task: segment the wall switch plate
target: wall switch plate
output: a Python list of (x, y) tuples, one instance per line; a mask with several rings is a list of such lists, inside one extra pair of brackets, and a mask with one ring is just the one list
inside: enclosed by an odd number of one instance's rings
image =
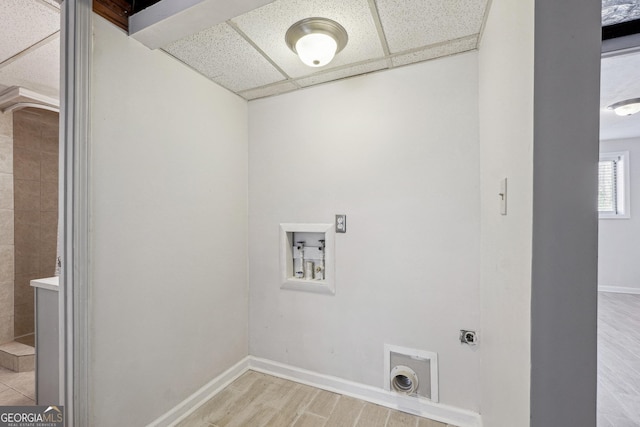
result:
[(507, 178), (503, 178), (500, 182), (500, 190), (499, 194), (500, 200), (500, 214), (503, 215), (507, 215)]
[(337, 214), (335, 217), (335, 229), (336, 233), (346, 233), (346, 215), (342, 214)]

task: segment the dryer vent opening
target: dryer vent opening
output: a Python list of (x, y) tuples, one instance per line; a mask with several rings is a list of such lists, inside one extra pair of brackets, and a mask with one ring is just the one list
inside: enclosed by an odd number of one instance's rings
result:
[(408, 394), (415, 394), (418, 388), (419, 380), (417, 374), (410, 367), (399, 365), (393, 368), (391, 372), (391, 388), (396, 392)]
[(421, 350), (408, 348), (387, 344), (385, 344), (385, 366), (384, 379), (385, 389), (391, 392), (413, 397), (430, 399), (433, 402), (438, 402), (439, 398), (438, 387), (438, 358), (437, 353)]

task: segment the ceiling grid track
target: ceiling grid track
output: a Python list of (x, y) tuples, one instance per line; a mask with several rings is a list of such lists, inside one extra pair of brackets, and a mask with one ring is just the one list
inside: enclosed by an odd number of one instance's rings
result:
[[(244, 95), (253, 91), (263, 90), (281, 85), (286, 82), (294, 83), (299, 88), (307, 87), (299, 85), (297, 81), (306, 79), (310, 77), (326, 75), (339, 71), (348, 69), (353, 67), (373, 63), (382, 60), (386, 60), (390, 62), (393, 58), (422, 51), (428, 49), (441, 47), (453, 43), (476, 40), (479, 35), (476, 34), (434, 44), (427, 47), (422, 47), (411, 49), (393, 54), (389, 54), (382, 58), (376, 58), (329, 69), (295, 79), (291, 79), (286, 81), (281, 81), (250, 89), (239, 92), (239, 95), (247, 99)], [(384, 68), (349, 76), (344, 78), (358, 77), (365, 74), (369, 74), (386, 70)], [(465, 53), (477, 49), (477, 42), (474, 48), (469, 49), (449, 54), (445, 56), (452, 56)], [(387, 68), (397, 68), (412, 64), (404, 64), (402, 65), (391, 65)], [(330, 80), (322, 83), (330, 83), (334, 80)], [(438, 55), (438, 58), (443, 57)], [(281, 92), (280, 94), (287, 92)]]
[[(419, 52), (424, 51), (435, 48), (441, 47), (460, 42), (477, 39), (478, 33), (470, 35), (451, 40), (447, 40), (426, 46), (422, 46), (391, 54), (386, 59), (391, 59), (405, 55)], [(455, 52), (452, 54), (462, 53), (466, 51), (461, 52)], [(411, 65), (409, 64), (402, 64), (405, 65)], [(444, 56), (450, 56), (449, 54)], [(397, 65), (393, 68), (398, 67)]]
[(23, 57), (43, 46), (55, 40), (59, 39), (60, 35), (60, 31), (58, 30), (50, 35), (12, 56), (0, 63), (0, 69), (9, 65), (10, 64)]
[[(163, 43), (160, 48), (215, 82), (248, 100), (272, 96), (324, 83), (396, 68), (411, 64), (471, 51), (477, 49), (479, 36), (486, 14), (487, 0), (455, 0), (455, 6), (447, 6), (436, 0), (350, 0), (346, 2), (338, 0), (280, 0), (276, 1), (254, 0), (264, 5), (246, 13), (226, 18), (201, 30)], [(329, 65), (316, 68), (307, 65), (287, 42), (285, 36), (294, 23), (305, 22), (312, 19), (333, 21), (347, 32), (348, 40), (344, 48), (336, 48)], [(318, 27), (316, 33), (332, 36), (329, 30)], [(193, 26), (193, 21), (185, 22), (183, 26)]]
[(380, 17), (376, 2), (375, 0), (368, 0), (368, 2), (372, 17), (374, 21), (383, 50), (384, 54), (387, 58), (387, 64), (389, 68), (393, 67), (392, 61), (388, 58), (391, 54)]
[[(298, 84), (279, 66), (252, 40), (231, 20), (228, 20), (226, 23), (248, 43), (259, 53), (279, 72), (284, 76), (286, 81), (289, 81), (293, 83), (299, 88)], [(272, 85), (284, 83), (281, 81), (272, 84)]]
[[(311, 77), (320, 76), (347, 69), (351, 68), (355, 66), (364, 65), (375, 62), (379, 61), (385, 58), (377, 58), (375, 59), (362, 61), (360, 62), (347, 64), (339, 67), (335, 67), (330, 69), (321, 71), (310, 75), (305, 75), (305, 76), (294, 79), (293, 78), (287, 81), (295, 84), (299, 89), (304, 88), (304, 86), (299, 85), (298, 81)], [(283, 81), (268, 84), (263, 86), (242, 91), (239, 93), (244, 93), (260, 89), (264, 89), (280, 85), (286, 82)], [(344, 78), (355, 77), (359, 75), (371, 73), (370, 72), (366, 72), (361, 74), (350, 76)], [(324, 83), (329, 83), (332, 81), (328, 81)], [(383, 69), (375, 71), (381, 71), (385, 69)]]
[(35, 0), (37, 1), (41, 4), (45, 6), (50, 8), (56, 12), (60, 13), (60, 6), (57, 2), (53, 1), (50, 2), (45, 0)]

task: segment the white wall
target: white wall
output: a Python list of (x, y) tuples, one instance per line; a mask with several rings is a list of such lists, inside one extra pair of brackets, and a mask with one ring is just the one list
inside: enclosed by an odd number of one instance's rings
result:
[(614, 288), (621, 291), (640, 293), (640, 265), (638, 261), (640, 254), (638, 243), (640, 239), (640, 138), (600, 141), (600, 149), (602, 153), (624, 151), (629, 151), (631, 219), (599, 219), (598, 281), (598, 285), (607, 289)]
[[(481, 280), (482, 321), (481, 400), (483, 423), (489, 427), (528, 426), (530, 410), (529, 393), (530, 378), (531, 276), (533, 141), (533, 0), (517, 1), (493, 0), (479, 49), (481, 200), (481, 249), (482, 257)], [(507, 216), (500, 215), (500, 179), (508, 177)]]
[[(459, 328), (479, 329), (479, 184), (477, 54), (473, 52), (328, 84), (280, 96), (249, 102), (250, 239), (250, 354), (377, 387), (383, 387), (383, 347), (385, 343), (438, 352), (440, 360), (440, 402), (476, 411), (479, 407), (478, 351), (458, 342)], [(348, 233), (336, 235), (336, 295), (330, 296), (279, 289), (279, 223), (332, 223), (337, 213), (347, 214)]]
[(91, 385), (90, 408), (92, 426), (146, 425), (248, 354), (247, 250), (247, 103), (160, 52), (147, 49), (101, 18), (94, 16), (94, 50), (92, 66), (91, 157), (92, 178), (91, 325), (89, 381)]

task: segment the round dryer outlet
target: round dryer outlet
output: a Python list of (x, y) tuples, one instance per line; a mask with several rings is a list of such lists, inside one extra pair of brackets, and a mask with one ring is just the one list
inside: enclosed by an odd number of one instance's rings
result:
[(418, 388), (418, 377), (414, 370), (404, 365), (397, 365), (391, 370), (390, 377), (390, 383), (391, 389), (397, 392), (405, 394), (414, 394)]

